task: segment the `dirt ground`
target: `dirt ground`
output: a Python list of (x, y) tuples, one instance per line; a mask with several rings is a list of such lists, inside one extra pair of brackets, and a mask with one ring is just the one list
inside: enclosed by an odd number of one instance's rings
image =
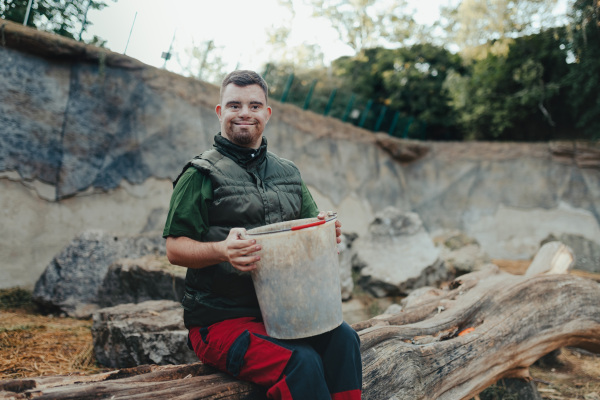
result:
[[(40, 315), (31, 302), (30, 293), (19, 289), (0, 290), (0, 380), (37, 376), (60, 375), (75, 373), (93, 374), (109, 370), (98, 364), (94, 356), (91, 331), (92, 321)], [(529, 369), (542, 398), (551, 400), (568, 399), (600, 400), (600, 355), (573, 348), (562, 348), (558, 356), (549, 364), (534, 365)], [(502, 387), (494, 385), (480, 394), (476, 399), (486, 400), (503, 399), (508, 400), (514, 398), (504, 394)]]

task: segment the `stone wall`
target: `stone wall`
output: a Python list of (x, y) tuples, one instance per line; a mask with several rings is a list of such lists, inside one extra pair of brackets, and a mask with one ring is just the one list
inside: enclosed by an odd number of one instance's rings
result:
[[(212, 136), (220, 129), (213, 109), (218, 101), (218, 87), (157, 69), (122, 55), (0, 20), (0, 225), (0, 287), (32, 286), (52, 257), (83, 229), (100, 229), (127, 234), (161, 230), (172, 189), (171, 182), (186, 161), (212, 145)], [(547, 235), (576, 234), (600, 244), (600, 145), (587, 143), (440, 143), (404, 141), (377, 134), (285, 104), (272, 101), (273, 115), (265, 133), (272, 151), (297, 163), (320, 208), (338, 210), (346, 231), (364, 233), (375, 212), (389, 206), (419, 213), (428, 231), (458, 227), (477, 239), (492, 257), (530, 258)]]

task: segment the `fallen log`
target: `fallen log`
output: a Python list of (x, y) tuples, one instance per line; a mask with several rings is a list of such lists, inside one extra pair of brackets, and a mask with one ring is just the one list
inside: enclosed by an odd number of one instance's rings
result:
[[(573, 346), (600, 353), (600, 286), (597, 282), (565, 273), (572, 264), (572, 253), (564, 246), (555, 246), (552, 254), (540, 251), (547, 268), (541, 268), (539, 259), (533, 261), (537, 273), (521, 276), (507, 274), (492, 264), (479, 271), (459, 277), (445, 289), (429, 289), (406, 305), (400, 314), (383, 315), (353, 325), (361, 337), (364, 374), (364, 399), (469, 399), (499, 379), (514, 377), (529, 379), (528, 367), (544, 355), (562, 347)], [(45, 377), (0, 381), (0, 399), (97, 399), (101, 398), (120, 399), (265, 399), (264, 389), (249, 383), (237, 381), (200, 363), (187, 365), (165, 366), (144, 366), (88, 376)]]

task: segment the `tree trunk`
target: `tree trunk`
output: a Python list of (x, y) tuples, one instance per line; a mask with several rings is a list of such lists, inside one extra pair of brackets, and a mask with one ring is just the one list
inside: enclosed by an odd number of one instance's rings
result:
[[(573, 260), (565, 246), (555, 246), (554, 254), (540, 251), (540, 257), (545, 257), (548, 268), (539, 270), (540, 259), (534, 261), (538, 274), (519, 276), (501, 272), (494, 264), (451, 282), (447, 289), (431, 289), (407, 304), (400, 314), (384, 315), (352, 325), (360, 334), (364, 373), (364, 399), (469, 399), (499, 379), (510, 377), (529, 378), (528, 367), (545, 354), (564, 346), (575, 346), (600, 353), (600, 285), (594, 281), (571, 275), (551, 273), (568, 269)], [(0, 381), (0, 399), (36, 398), (41, 399), (200, 399), (265, 399), (265, 390), (252, 384), (238, 381), (199, 363), (189, 365), (167, 366), (144, 366), (89, 376), (47, 377)]]

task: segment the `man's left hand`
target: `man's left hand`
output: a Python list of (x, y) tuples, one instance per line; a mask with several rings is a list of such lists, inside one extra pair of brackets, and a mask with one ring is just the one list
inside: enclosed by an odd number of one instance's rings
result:
[[(337, 220), (336, 218), (335, 225), (336, 237), (336, 241), (338, 244), (341, 243), (341, 227), (342, 225), (338, 218)], [(323, 220), (327, 218), (327, 216), (335, 214), (331, 211), (321, 211), (317, 217), (319, 219)]]

